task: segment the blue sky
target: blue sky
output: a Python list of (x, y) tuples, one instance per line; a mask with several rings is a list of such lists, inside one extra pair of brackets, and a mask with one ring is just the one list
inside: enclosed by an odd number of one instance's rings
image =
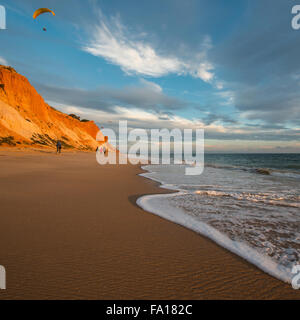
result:
[[(300, 32), (291, 28), (291, 10), (297, 0), (230, 0), (165, 0), (161, 1), (125, 0), (18, 0), (10, 1), (0, 0), (0, 4), (5, 6), (7, 11), (7, 30), (0, 30), (0, 63), (10, 65), (26, 76), (48, 103), (67, 113), (78, 113), (81, 117), (94, 120), (101, 126), (116, 126), (119, 119), (127, 119), (131, 128), (205, 128), (206, 150), (213, 152), (300, 152)], [(48, 7), (56, 12), (56, 17), (46, 14), (33, 21), (32, 14), (38, 7)], [(47, 27), (47, 32), (42, 31), (43, 27)]]

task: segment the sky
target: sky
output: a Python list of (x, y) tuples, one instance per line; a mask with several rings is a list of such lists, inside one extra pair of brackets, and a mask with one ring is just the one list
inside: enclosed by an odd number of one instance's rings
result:
[[(0, 64), (10, 65), (27, 78), (50, 105), (66, 113), (73, 113), (96, 122), (101, 127), (116, 127), (119, 120), (127, 120), (129, 128), (157, 129), (188, 128), (205, 130), (205, 148), (207, 152), (300, 152), (300, 30), (294, 30), (291, 25), (293, 16), (291, 11), (298, 0), (151, 0), (0, 0), (0, 4), (6, 8), (7, 30), (0, 30)], [(34, 20), (31, 15), (39, 7), (47, 7), (55, 11), (56, 15), (45, 14)]]

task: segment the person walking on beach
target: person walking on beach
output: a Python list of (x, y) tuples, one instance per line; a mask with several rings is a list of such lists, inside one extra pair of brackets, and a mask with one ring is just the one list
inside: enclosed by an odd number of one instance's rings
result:
[(58, 140), (56, 145), (57, 149), (57, 153), (61, 153), (61, 151), (62, 145), (60, 140)]

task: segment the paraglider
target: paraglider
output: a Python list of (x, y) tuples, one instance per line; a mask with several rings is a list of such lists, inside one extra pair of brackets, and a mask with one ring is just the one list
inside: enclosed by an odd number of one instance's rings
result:
[(55, 15), (55, 13), (51, 10), (47, 8), (42, 8), (38, 9), (34, 12), (33, 17), (35, 19), (40, 15), (46, 13), (52, 13), (54, 17)]
[[(55, 16), (55, 15), (54, 11), (51, 10), (47, 8), (41, 8), (39, 9), (38, 9), (34, 12), (33, 17), (33, 19), (35, 19), (42, 14), (47, 13), (52, 13), (53, 16)], [(45, 32), (48, 30), (44, 27), (43, 30)]]

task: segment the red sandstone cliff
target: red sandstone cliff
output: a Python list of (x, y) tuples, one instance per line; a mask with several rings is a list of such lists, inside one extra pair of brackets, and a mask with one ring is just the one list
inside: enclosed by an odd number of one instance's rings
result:
[(62, 141), (63, 147), (84, 150), (95, 150), (97, 145), (96, 138), (99, 129), (93, 121), (83, 122), (54, 109), (47, 104), (25, 77), (17, 73), (13, 68), (0, 65), (0, 146), (30, 146), (47, 148), (54, 147), (58, 139)]

